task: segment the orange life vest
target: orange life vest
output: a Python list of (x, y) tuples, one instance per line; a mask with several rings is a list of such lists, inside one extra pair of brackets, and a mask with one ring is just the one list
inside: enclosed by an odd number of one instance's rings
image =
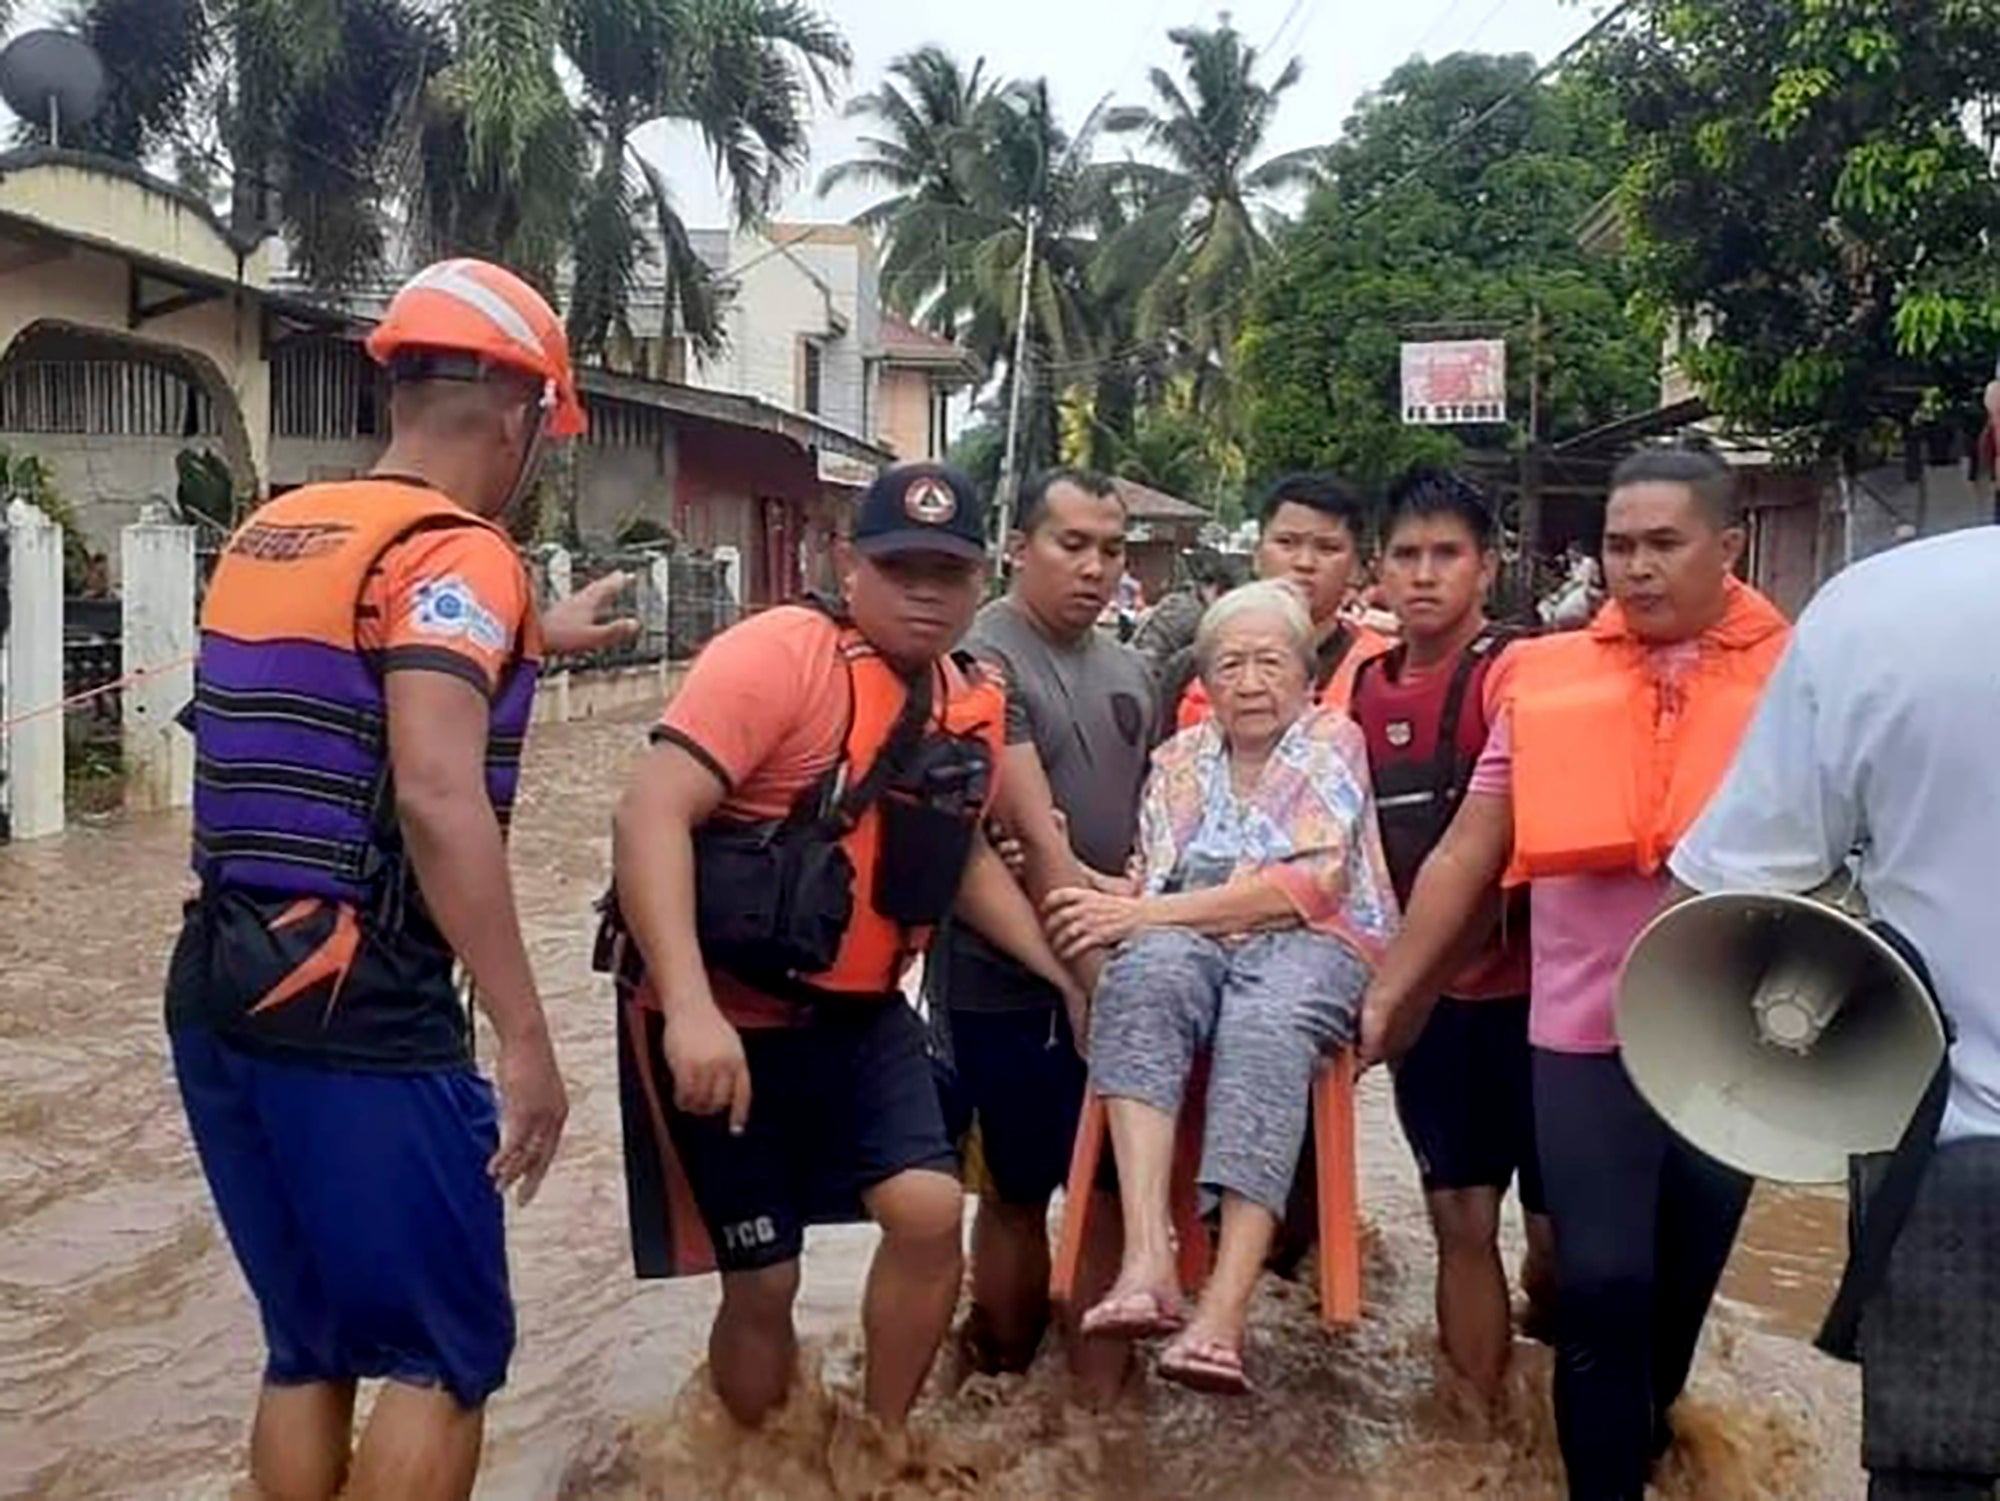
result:
[[(906, 929), (877, 912), (871, 901), (882, 856), (883, 804), (879, 801), (864, 813), (842, 842), (855, 871), (855, 912), (832, 969), (805, 979), (811, 989), (850, 994), (886, 994), (895, 991), (910, 961), (928, 943), (928, 930)], [(906, 702), (907, 690), (901, 677), (852, 626), (842, 628), (839, 649), (848, 666), (852, 688), (852, 715), (843, 758), (849, 783), (864, 775), (886, 744)], [(933, 709), (926, 735), (976, 740), (984, 747), (994, 774), (988, 784), (988, 807), (1004, 748), (1005, 694), (1000, 682), (968, 659), (944, 658), (934, 665)], [(955, 885), (963, 872), (939, 871), (935, 879)]]
[(1665, 677), (1649, 663), (1649, 647), (1633, 634), (1618, 604), (1607, 605), (1587, 630), (1540, 638), (1517, 646), (1506, 691), (1512, 738), (1512, 786), (1515, 844), (1508, 884), (1589, 873), (1656, 873), (1721, 783), (1768, 679), (1789, 641), (1790, 625), (1759, 592), (1731, 579), (1723, 618), (1695, 641), (1695, 657), (1677, 676)]
[[(1318, 703), (1322, 706), (1344, 714), (1349, 711), (1357, 675), (1364, 664), (1389, 652), (1396, 645), (1395, 641), (1365, 625), (1350, 623), (1343, 626), (1346, 649), (1336, 658), (1330, 672), (1322, 668), (1324, 674), (1319, 683)], [(1185, 730), (1205, 722), (1212, 716), (1213, 709), (1205, 684), (1197, 677), (1191, 680), (1178, 708), (1176, 719), (1178, 729)]]

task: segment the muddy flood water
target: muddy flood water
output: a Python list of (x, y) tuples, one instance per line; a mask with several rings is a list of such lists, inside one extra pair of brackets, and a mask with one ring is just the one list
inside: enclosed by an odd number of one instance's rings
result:
[[(760, 1436), (735, 1432), (696, 1379), (714, 1294), (708, 1281), (640, 1286), (630, 1275), (619, 1161), (615, 1060), (607, 995), (588, 971), (589, 909), (606, 876), (612, 788), (639, 737), (636, 723), (598, 722), (537, 732), (513, 854), (532, 954), (571, 1085), (573, 1112), (562, 1155), (539, 1201), (510, 1220), (522, 1339), (510, 1386), (494, 1401), (481, 1498), (1021, 1498), (1257, 1497), (1259, 1501), (1462, 1496), (1547, 1501), (1561, 1496), (1543, 1351), (1524, 1346), (1507, 1421), (1485, 1434), (1434, 1399), (1428, 1242), (1412, 1170), (1379, 1077), (1363, 1087), (1364, 1211), (1369, 1224), (1366, 1321), (1345, 1339), (1322, 1335), (1304, 1291), (1276, 1284), (1262, 1296), (1250, 1359), (1260, 1394), (1232, 1405), (1145, 1383), (1118, 1411), (1094, 1416), (1068, 1408), (1052, 1360), (1025, 1379), (977, 1380), (925, 1399), (910, 1446), (892, 1453), (869, 1434), (854, 1408), (855, 1310), (872, 1238), (865, 1228), (820, 1232), (809, 1247), (802, 1309), (811, 1369), (784, 1416)], [(183, 889), (184, 820), (111, 821), (38, 846), (0, 846), (0, 1497), (209, 1497), (235, 1493), (260, 1354), (254, 1310), (212, 1216), (169, 1080), (157, 989)], [(1844, 1216), (1838, 1197), (1760, 1195), (1731, 1271), (1658, 1493), (1675, 1501), (1847, 1501), (1858, 1496), (1858, 1381), (1804, 1343), (1830, 1291)]]

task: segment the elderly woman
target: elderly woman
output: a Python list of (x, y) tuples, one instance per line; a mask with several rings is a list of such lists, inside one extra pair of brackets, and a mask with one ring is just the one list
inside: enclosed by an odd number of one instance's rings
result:
[[(1086, 1334), (1175, 1337), (1158, 1362), (1161, 1376), (1201, 1390), (1247, 1391), (1242, 1356), (1248, 1305), (1286, 1206), (1307, 1123), (1312, 1076), (1322, 1052), (1349, 1042), (1373, 958), (1392, 934), (1397, 908), (1379, 842), (1361, 732), (1345, 716), (1310, 704), (1315, 638), (1307, 610), (1288, 584), (1265, 581), (1234, 590), (1209, 609), (1196, 636), (1196, 661), (1217, 714), (1162, 746), (1144, 797), (1136, 883), (1059, 891), (1050, 898), (1051, 933), (1065, 957), (1115, 949), (1101, 979), (1091, 1023), (1091, 1081), (1106, 1101), (1124, 1211), (1125, 1253), (1115, 1287), (1083, 1320)], [(1199, 1184), (1206, 1209), (1221, 1201), (1221, 1234), (1213, 1274), (1191, 1319), (1181, 1304), (1170, 1221), (1169, 1180), (1178, 1110), (1198, 1054), (1211, 1056)]]

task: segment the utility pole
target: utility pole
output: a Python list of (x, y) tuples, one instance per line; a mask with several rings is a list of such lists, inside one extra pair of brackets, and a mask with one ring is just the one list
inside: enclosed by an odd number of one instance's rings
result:
[[(1032, 283), (1040, 226), (1039, 203), (1030, 203), (1026, 216), (1018, 314), (1012, 369), (1008, 427), (998, 499), (998, 534), (993, 561), (995, 580), (1005, 576), (1004, 545), (1012, 528), (1019, 483), (1021, 405), (1027, 380), (1026, 364)], [(1096, 122), (1116, 91), (1106, 91), (1087, 116), (1058, 164), (1065, 171), (1073, 158), (1093, 137)], [(1049, 164), (1044, 160), (1042, 186), (1046, 186)]]
[(1027, 381), (1026, 365), (1033, 272), (1039, 222), (1039, 207), (1031, 204), (1027, 213), (1021, 272), (1016, 335), (1010, 373), (1009, 416), (999, 489), (998, 534), (993, 552), (993, 568), (996, 581), (1004, 575), (1005, 542), (1010, 532), (1019, 480), (1018, 471), (1022, 399)]
[(1535, 564), (1542, 535), (1542, 391), (1545, 338), (1541, 305), (1537, 298), (1532, 305), (1530, 325), (1530, 367), (1528, 429), (1528, 444), (1522, 459), (1519, 516), (1517, 595), (1523, 610), (1532, 614), (1534, 607)]

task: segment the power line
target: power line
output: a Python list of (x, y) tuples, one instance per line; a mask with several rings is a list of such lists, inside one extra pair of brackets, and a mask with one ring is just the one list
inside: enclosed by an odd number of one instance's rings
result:
[(1491, 24), (1512, 2), (1512, 0), (1497, 0), (1481, 20), (1460, 44), (1460, 50), (1470, 50)]
[[(1432, 167), (1580, 53), (1638, 4), (1640, 0), (1622, 0), (1528, 77), (1430, 151), (1350, 217), (1343, 219), (1338, 227), (1347, 231), (1365, 222)], [(1045, 368), (1050, 372), (1092, 373), (1124, 358), (1157, 350), (1161, 345), (1157, 341), (1118, 347), (1100, 356), (1072, 362), (1050, 362)], [(1231, 298), (1219, 303), (1215, 313), (1234, 311), (1253, 294), (1253, 277)]]

